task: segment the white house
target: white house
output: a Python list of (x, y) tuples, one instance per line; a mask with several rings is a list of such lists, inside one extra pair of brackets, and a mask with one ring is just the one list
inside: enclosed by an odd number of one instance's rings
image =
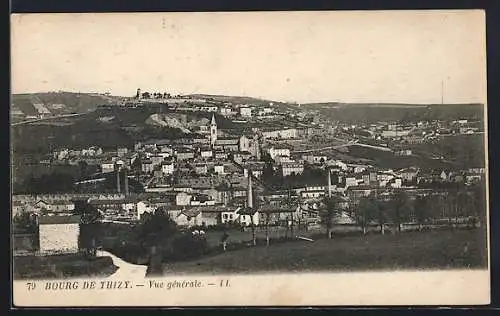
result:
[(190, 205), (191, 199), (192, 199), (192, 195), (185, 192), (181, 192), (176, 195), (176, 205), (182, 206), (189, 205)]
[(115, 166), (114, 163), (110, 162), (106, 162), (101, 164), (101, 172), (104, 173), (113, 172), (115, 170)]
[(269, 149), (268, 152), (272, 160), (273, 158), (273, 160), (278, 156), (285, 156), (290, 157), (290, 149), (286, 148), (275, 148), (273, 147)]
[(249, 107), (240, 107), (240, 115), (244, 117), (251, 117), (252, 115), (252, 109)]
[(174, 166), (174, 162), (172, 161), (164, 161), (162, 164), (162, 173), (165, 175), (169, 175), (173, 174), (175, 169)]
[(208, 148), (204, 148), (200, 150), (200, 156), (203, 158), (211, 158), (213, 156), (213, 152), (212, 149)]
[(240, 215), (238, 214), (237, 214), (236, 210), (228, 210), (226, 211), (222, 211), (221, 214), (221, 221), (223, 224), (227, 223), (231, 223), (236, 221), (238, 220)]
[(241, 210), (239, 210), (235, 212), (239, 215), (238, 217), (238, 221), (241, 225), (245, 226), (249, 226), (252, 225), (252, 221), (254, 225), (257, 226), (259, 225), (260, 214), (256, 211), (253, 215), (243, 214), (240, 213)]
[(79, 232), (80, 216), (68, 215), (59, 215), (51, 214), (51, 215), (38, 216), (39, 231), (40, 249), (41, 252), (76, 252), (78, 249), (78, 240)]
[(214, 171), (216, 174), (223, 175), (225, 173), (224, 170), (224, 165), (222, 164), (218, 165), (214, 165)]
[(148, 213), (152, 213), (155, 211), (155, 207), (150, 204), (146, 201), (139, 201), (137, 204), (137, 218), (139, 221), (143, 214)]

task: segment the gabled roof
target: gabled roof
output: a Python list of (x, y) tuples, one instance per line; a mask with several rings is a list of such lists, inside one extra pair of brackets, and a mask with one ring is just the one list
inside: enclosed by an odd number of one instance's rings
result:
[(81, 217), (77, 215), (51, 215), (53, 216), (46, 215), (42, 215), (41, 217), (40, 215), (38, 221), (40, 225), (49, 224), (76, 224), (80, 223), (80, 221)]

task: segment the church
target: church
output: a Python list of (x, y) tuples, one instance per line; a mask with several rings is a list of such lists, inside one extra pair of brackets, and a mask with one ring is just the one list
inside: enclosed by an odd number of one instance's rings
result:
[(243, 134), (238, 136), (224, 137), (219, 137), (219, 133), (216, 120), (215, 115), (212, 115), (211, 122), (209, 127), (210, 131), (209, 136), (210, 144), (211, 148), (215, 151), (228, 152), (232, 152), (249, 153), (255, 160), (260, 160), (260, 141), (259, 136), (256, 132), (252, 135), (247, 135)]

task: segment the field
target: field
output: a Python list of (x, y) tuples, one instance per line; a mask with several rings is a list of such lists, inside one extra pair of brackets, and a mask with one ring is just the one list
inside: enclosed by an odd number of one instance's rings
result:
[(104, 277), (112, 274), (118, 269), (114, 265), (110, 257), (96, 257), (85, 258), (82, 256), (74, 254), (69, 254), (65, 255), (37, 256), (18, 256), (14, 257), (13, 267), (14, 273), (14, 278), (18, 279), (41, 278), (69, 278), (97, 276)]
[(474, 268), (487, 268), (486, 235), (484, 229), (480, 229), (454, 231), (409, 232), (398, 235), (369, 235), (362, 237), (342, 237), (331, 239), (320, 239), (313, 242), (303, 241), (294, 241), (276, 244), (267, 247), (263, 245), (239, 250), (231, 251), (193, 261), (168, 264), (164, 264), (164, 274), (195, 273), (247, 273), (251, 272), (324, 271), (419, 269)]

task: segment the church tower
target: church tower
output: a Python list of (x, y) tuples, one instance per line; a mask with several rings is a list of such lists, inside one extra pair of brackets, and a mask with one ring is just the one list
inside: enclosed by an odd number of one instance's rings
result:
[(214, 113), (211, 120), (210, 129), (210, 142), (212, 146), (214, 145), (217, 139), (217, 125), (215, 119), (215, 117)]

